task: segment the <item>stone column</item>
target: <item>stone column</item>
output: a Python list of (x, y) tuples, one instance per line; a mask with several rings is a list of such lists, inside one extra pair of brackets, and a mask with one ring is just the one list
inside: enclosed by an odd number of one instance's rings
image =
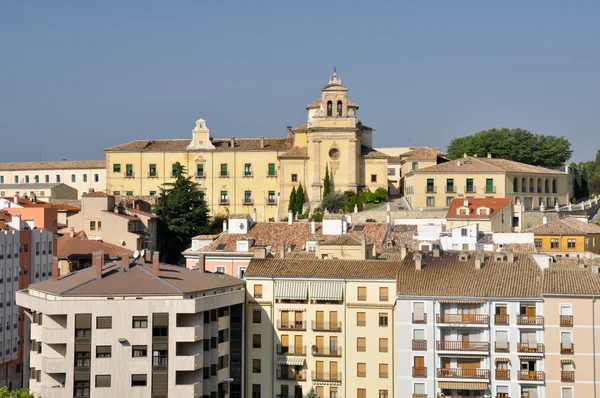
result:
[(349, 175), (348, 182), (348, 188), (356, 192), (358, 187), (357, 180), (357, 172), (356, 167), (360, 153), (357, 154), (357, 139), (351, 139), (349, 142), (349, 167), (348, 171)]
[(309, 152), (309, 160), (313, 165), (313, 180), (311, 184), (311, 202), (316, 203), (321, 202), (321, 186), (322, 188), (320, 173), (320, 148), (321, 140), (316, 140), (312, 142), (312, 153)]

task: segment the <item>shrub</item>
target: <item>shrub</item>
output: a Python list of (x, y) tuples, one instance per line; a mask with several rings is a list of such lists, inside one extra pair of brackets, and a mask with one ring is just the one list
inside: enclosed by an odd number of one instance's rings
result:
[(309, 217), (309, 221), (322, 222), (323, 220), (323, 213), (318, 212)]
[(310, 209), (307, 209), (304, 213), (300, 214), (299, 213), (297, 217), (300, 221), (300, 219), (308, 219), (310, 211)]
[(372, 218), (369, 218), (364, 221), (366, 222), (373, 223), (377, 222), (377, 220)]
[(380, 187), (381, 188), (377, 188), (374, 193), (376, 197), (376, 199), (380, 201), (384, 201), (388, 196), (388, 192), (386, 188)]

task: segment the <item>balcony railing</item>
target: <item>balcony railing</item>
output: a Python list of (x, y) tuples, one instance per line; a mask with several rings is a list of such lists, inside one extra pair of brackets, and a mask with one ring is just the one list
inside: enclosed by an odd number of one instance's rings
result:
[(437, 193), (437, 187), (432, 185), (426, 185), (425, 190), (426, 193)]
[(132, 172), (126, 172), (124, 177), (127, 179), (131, 178), (135, 178), (135, 174)]
[(220, 200), (220, 204), (223, 205), (228, 205), (229, 203), (228, 199), (225, 199), (221, 198)]
[(571, 315), (560, 315), (560, 326), (573, 326), (573, 316)]
[(447, 193), (456, 193), (456, 189), (455, 186), (446, 186), (445, 191)]
[(219, 178), (229, 178), (229, 173), (224, 171), (221, 171), (219, 174)]
[(509, 315), (507, 314), (496, 314), (494, 317), (495, 324), (498, 325), (508, 325), (509, 323)]
[(510, 352), (510, 343), (508, 342), (504, 345), (506, 346), (500, 346), (496, 341), (495, 346), (495, 352)]
[(306, 330), (306, 321), (294, 321), (282, 322), (281, 320), (277, 320), (277, 328), (281, 330)]
[(315, 381), (341, 381), (342, 379), (341, 372), (333, 373), (321, 372), (317, 371), (313, 371), (312, 374), (312, 380)]
[(474, 193), (476, 192), (476, 188), (473, 184), (473, 186), (465, 186), (465, 193)]
[(453, 341), (443, 340), (441, 341), (437, 341), (437, 350), (444, 351), (444, 350), (463, 351), (489, 351), (489, 342), (459, 341)]
[(277, 369), (276, 372), (276, 378), (279, 380), (290, 380), (305, 381), (306, 379), (306, 372), (305, 370), (299, 371), (295, 371), (291, 369), (289, 369), (286, 371), (281, 369)]
[(569, 347), (564, 347), (562, 343), (561, 344), (561, 348), (560, 350), (561, 354), (573, 354), (574, 352), (574, 344), (570, 344), (572, 345)]
[(437, 314), (437, 323), (458, 324), (487, 324), (489, 321), (489, 315), (481, 314)]
[(287, 346), (277, 345), (277, 353), (279, 354), (288, 355), (292, 355), (305, 356), (306, 354), (306, 347), (304, 346)]
[(252, 205), (253, 203), (253, 199), (251, 198), (244, 198), (243, 200), (243, 204), (246, 205)]
[(415, 324), (423, 324), (427, 323), (427, 313), (425, 313), (421, 316), (417, 315), (416, 316), (414, 312), (412, 315), (412, 323)]
[(427, 367), (413, 367), (412, 370), (412, 376), (415, 377), (427, 377)]
[(542, 381), (544, 381), (545, 377), (545, 373), (542, 371), (536, 371), (520, 370), (518, 374), (518, 379), (521, 380)]
[(510, 378), (510, 370), (508, 369), (495, 369), (495, 378), (498, 380), (509, 380)]
[(312, 355), (314, 356), (335, 357), (341, 357), (342, 353), (342, 348), (343, 347), (340, 346), (336, 347), (314, 347), (312, 351)]
[(205, 178), (205, 173), (203, 172), (197, 172), (195, 175), (196, 178)]
[(428, 398), (427, 395), (428, 394), (418, 394), (414, 393), (413, 395), (412, 393), (412, 398)]
[(485, 193), (496, 193), (496, 186), (486, 186), (485, 189)]
[(561, 381), (566, 382), (574, 382), (575, 380), (575, 372), (573, 371), (568, 371), (562, 370), (561, 373)]
[(415, 350), (426, 350), (427, 348), (427, 340), (412, 340), (412, 349)]
[(484, 369), (478, 368), (474, 369), (462, 368), (437, 368), (437, 376), (440, 378), (466, 378), (485, 379), (489, 379), (490, 373), (489, 369)]
[(517, 324), (520, 325), (534, 325), (543, 326), (544, 324), (544, 317), (542, 316), (522, 315), (517, 316)]
[(341, 330), (342, 323), (340, 322), (328, 321), (312, 321), (312, 329), (316, 331), (329, 331), (340, 332)]
[(518, 343), (517, 346), (517, 351), (519, 352), (534, 353), (544, 353), (544, 344), (540, 343), (533, 344), (527, 343)]
[(148, 178), (150, 179), (154, 178), (158, 178), (158, 173), (156, 172), (149, 172), (148, 174)]

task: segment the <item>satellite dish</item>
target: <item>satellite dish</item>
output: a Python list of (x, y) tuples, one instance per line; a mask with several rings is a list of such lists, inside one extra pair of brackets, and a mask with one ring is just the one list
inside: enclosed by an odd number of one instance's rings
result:
[(123, 240), (122, 241), (121, 239), (120, 244), (124, 246), (126, 242)]
[(145, 257), (146, 251), (147, 250), (143, 249), (140, 254), (141, 257)]
[(134, 254), (133, 252), (133, 256), (136, 260), (137, 259), (140, 257), (140, 254), (138, 250), (135, 250)]

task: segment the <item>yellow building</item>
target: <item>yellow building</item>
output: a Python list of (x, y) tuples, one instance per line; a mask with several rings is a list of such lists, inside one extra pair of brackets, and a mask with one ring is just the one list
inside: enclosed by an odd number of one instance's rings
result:
[(568, 218), (558, 219), (527, 230), (534, 234), (534, 243), (538, 251), (547, 252), (563, 252), (567, 253), (572, 252), (591, 252), (596, 254), (600, 254), (600, 227), (594, 224), (583, 222), (575, 218)]
[(446, 226), (447, 230), (474, 224), (478, 224), (478, 230), (482, 232), (512, 232), (513, 208), (511, 199), (503, 198), (496, 198), (492, 199), (482, 198), (475, 198), (473, 199), (457, 199), (453, 200), (446, 216)]
[(396, 263), (391, 261), (317, 260), (266, 260), (253, 259), (245, 274), (249, 298), (246, 316), (246, 390), (255, 396), (268, 397), (304, 396), (313, 386), (320, 397), (392, 398), (396, 396), (394, 389), (394, 315), (396, 284)]
[(357, 117), (358, 105), (347, 99), (348, 89), (334, 73), (327, 85), (322, 88), (322, 97), (307, 106), (308, 116), (307, 123), (295, 129), (289, 127), (286, 138), (247, 138), (213, 139), (204, 119), (198, 119), (190, 139), (152, 140), (134, 141), (106, 149), (107, 179), (107, 191), (115, 195), (156, 195), (164, 183), (173, 181), (175, 163), (180, 162), (196, 180), (204, 194), (212, 213), (239, 213), (252, 214), (256, 208), (258, 221), (277, 220), (287, 215), (288, 198), (292, 189), (302, 184), (308, 202), (314, 206), (320, 203), (322, 194), (322, 182), (327, 167), (335, 190), (374, 190), (380, 187), (387, 187), (387, 162), (388, 156), (371, 148), (373, 129), (363, 125)]
[(568, 173), (502, 159), (492, 158), (490, 154), (485, 158), (466, 156), (460, 159), (450, 161), (408, 172), (405, 177), (405, 186), (404, 193), (409, 204), (414, 208), (440, 208), (449, 207), (454, 198), (510, 198), (515, 202), (522, 202), (526, 210), (542, 208), (553, 208), (557, 205), (563, 205), (569, 202)]

